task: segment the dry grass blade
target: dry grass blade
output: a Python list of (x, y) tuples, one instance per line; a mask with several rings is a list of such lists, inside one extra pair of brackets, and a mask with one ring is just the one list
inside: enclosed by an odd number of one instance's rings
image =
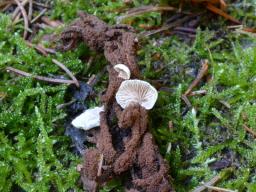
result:
[(9, 9), (12, 5), (13, 4), (10, 4), (6, 5), (3, 9), (2, 7), (1, 11), (4, 12)]
[(218, 181), (222, 178), (218, 175), (212, 178), (212, 179), (201, 186), (198, 187), (194, 190), (191, 192), (201, 192), (207, 189), (206, 185), (207, 186), (211, 186), (214, 185), (218, 182), (220, 182)]
[(50, 7), (48, 5), (38, 2), (33, 2), (36, 6), (45, 8), (49, 9)]
[(139, 15), (151, 12), (169, 11), (176, 11), (177, 9), (173, 7), (169, 6), (154, 6), (150, 5), (152, 6), (144, 6), (137, 8), (132, 9), (128, 11), (126, 15), (121, 16), (117, 17), (116, 22), (116, 23), (120, 23), (125, 19)]
[(28, 41), (25, 41), (25, 42), (29, 47), (34, 48), (41, 54), (45, 56), (49, 55), (48, 54), (48, 53), (52, 54), (56, 54), (56, 51), (55, 50), (50, 48), (46, 48), (41, 44), (39, 44), (35, 45)]
[(233, 190), (217, 187), (208, 185), (206, 185), (204, 186), (208, 187), (206, 188), (212, 191), (221, 192), (238, 192)]
[(176, 27), (175, 30), (180, 31), (186, 32), (189, 33), (196, 34), (196, 29), (192, 28), (184, 27)]
[(19, 70), (12, 67), (8, 67), (6, 68), (7, 72), (12, 72), (19, 75), (27, 77), (31, 77), (38, 80), (43, 81), (49, 82), (52, 83), (59, 83), (70, 84), (74, 84), (74, 81), (71, 80), (57, 79), (45, 77), (43, 76), (33, 75), (24, 71)]
[(193, 106), (192, 105), (190, 101), (189, 100), (186, 95), (182, 95), (181, 97), (182, 99), (186, 104), (189, 108)]
[(68, 68), (63, 64), (55, 59), (52, 59), (53, 63), (55, 63), (57, 65), (67, 73), (71, 78), (76, 86), (79, 87), (79, 83), (77, 79), (76, 78)]
[(17, 0), (14, 0), (15, 2), (18, 6), (21, 12), (24, 19), (24, 31), (23, 38), (26, 39), (28, 32), (29, 25), (28, 18), (26, 11), (22, 4)]
[(155, 34), (158, 33), (174, 28), (189, 20), (194, 17), (199, 15), (202, 13), (194, 15), (189, 15), (177, 20), (178, 21), (172, 22), (174, 23), (167, 24), (160, 28), (159, 29), (146, 32), (143, 32), (139, 35), (144, 36), (150, 36)]
[(13, 21), (13, 25), (15, 25), (21, 21), (23, 20), (21, 18), (20, 20), (21, 14), (20, 12), (19, 12), (16, 17), (15, 17)]

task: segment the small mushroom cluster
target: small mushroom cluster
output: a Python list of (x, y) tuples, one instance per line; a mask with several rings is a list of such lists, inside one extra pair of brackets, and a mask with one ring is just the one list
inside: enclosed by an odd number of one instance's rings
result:
[[(124, 79), (119, 88), (116, 94), (116, 100), (119, 105), (124, 109), (132, 104), (138, 104), (148, 110), (152, 109), (158, 97), (158, 93), (156, 89), (151, 85), (148, 82), (136, 79), (130, 80), (131, 73), (129, 69), (126, 65), (122, 64), (118, 64), (114, 66), (115, 71), (118, 73), (118, 77)], [(72, 124), (74, 127), (86, 130), (90, 130), (92, 128), (100, 126), (100, 112), (104, 111), (104, 106), (101, 106), (86, 110), (72, 121)]]

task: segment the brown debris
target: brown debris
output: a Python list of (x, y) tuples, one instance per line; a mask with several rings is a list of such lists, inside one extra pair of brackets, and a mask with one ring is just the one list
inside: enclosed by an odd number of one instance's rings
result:
[(198, 187), (191, 192), (201, 192), (206, 190), (208, 188), (205, 186), (211, 186), (216, 184), (221, 180), (221, 176), (218, 175), (212, 178), (212, 179), (205, 183), (201, 186)]
[(255, 138), (256, 138), (256, 132), (250, 128), (246, 125), (244, 123), (243, 128)]
[(79, 13), (80, 19), (75, 20), (61, 35), (61, 39), (63, 44), (62, 49), (67, 50), (75, 48), (79, 42), (83, 41), (93, 50), (103, 53), (110, 64), (107, 69), (109, 73), (109, 84), (105, 93), (101, 98), (101, 101), (104, 105), (105, 110), (100, 115), (100, 130), (95, 132), (93, 138), (97, 138), (92, 142), (96, 142), (96, 148), (92, 148), (85, 151), (84, 158), (84, 164), (80, 171), (82, 181), (86, 190), (90, 192), (97, 191), (97, 187), (102, 185), (112, 178), (117, 176), (119, 177), (130, 172), (130, 176), (124, 185), (127, 187), (127, 191), (162, 192), (168, 192), (173, 191), (168, 174), (168, 166), (159, 153), (157, 146), (154, 144), (152, 135), (148, 131), (147, 127), (148, 121), (148, 111), (139, 105), (134, 104), (129, 106), (123, 110), (116, 102), (115, 97), (117, 91), (123, 79), (119, 78), (117, 73), (113, 68), (114, 65), (120, 63), (127, 65), (131, 72), (132, 79), (140, 77), (139, 69), (136, 60), (135, 52), (136, 48), (136, 36), (133, 29), (129, 26), (123, 25), (108, 26), (107, 24), (96, 17), (85, 13)]

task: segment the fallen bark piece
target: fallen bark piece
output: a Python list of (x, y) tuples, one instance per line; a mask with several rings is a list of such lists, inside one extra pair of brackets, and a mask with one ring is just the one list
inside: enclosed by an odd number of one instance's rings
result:
[[(159, 152), (148, 129), (148, 113), (147, 109), (151, 109), (155, 104), (157, 97), (157, 91), (149, 83), (139, 80), (140, 74), (138, 66), (136, 62), (136, 46), (138, 41), (133, 29), (129, 26), (121, 25), (108, 26), (107, 24), (96, 17), (85, 13), (79, 13), (80, 18), (76, 20), (62, 33), (61, 38), (63, 44), (62, 49), (67, 50), (74, 49), (80, 41), (86, 43), (89, 48), (98, 52), (102, 52), (110, 64), (107, 68), (109, 75), (109, 80), (107, 89), (100, 99), (105, 108), (100, 114), (100, 129), (96, 131), (95, 139), (96, 147), (85, 150), (83, 165), (79, 168), (82, 180), (85, 190), (92, 192), (97, 190), (108, 181), (115, 177), (125, 180), (123, 184), (127, 191), (160, 192), (169, 192), (174, 191), (172, 185), (170, 184), (169, 167)], [(135, 92), (127, 92), (128, 96), (136, 92), (135, 97), (124, 105), (118, 103), (116, 99), (117, 94), (126, 83), (135, 82), (142, 82), (148, 89), (137, 89), (135, 85)], [(131, 80), (126, 80), (118, 75), (121, 74), (114, 68), (120, 62), (130, 70), (130, 76)], [(149, 96), (151, 100), (145, 101)], [(123, 98), (119, 95), (117, 98)]]

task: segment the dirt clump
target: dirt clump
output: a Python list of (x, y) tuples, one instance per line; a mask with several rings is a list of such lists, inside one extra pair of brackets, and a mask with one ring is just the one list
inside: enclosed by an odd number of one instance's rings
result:
[(124, 184), (128, 191), (157, 192), (167, 192), (174, 191), (170, 183), (170, 179), (168, 175), (168, 165), (161, 156), (151, 134), (148, 130), (148, 114), (147, 110), (138, 104), (130, 105), (124, 109), (119, 106), (115, 99), (116, 93), (124, 79), (118, 77), (118, 73), (113, 68), (114, 65), (121, 63), (126, 65), (131, 70), (131, 79), (138, 79), (140, 74), (135, 55), (137, 41), (135, 32), (130, 26), (122, 25), (109, 26), (95, 16), (84, 13), (79, 13), (80, 18), (76, 20), (69, 26), (65, 30), (61, 36), (63, 50), (69, 50), (75, 48), (81, 40), (88, 45), (90, 49), (103, 53), (110, 64), (108, 67), (109, 79), (109, 83), (105, 94), (101, 96), (101, 101), (104, 105), (105, 110), (100, 115), (100, 130), (91, 132), (95, 135), (93, 137), (96, 144), (95, 148), (90, 148), (85, 151), (84, 156), (84, 163), (80, 171), (82, 181), (86, 190), (90, 192), (97, 191), (98, 187), (104, 184), (115, 176), (129, 175)]

